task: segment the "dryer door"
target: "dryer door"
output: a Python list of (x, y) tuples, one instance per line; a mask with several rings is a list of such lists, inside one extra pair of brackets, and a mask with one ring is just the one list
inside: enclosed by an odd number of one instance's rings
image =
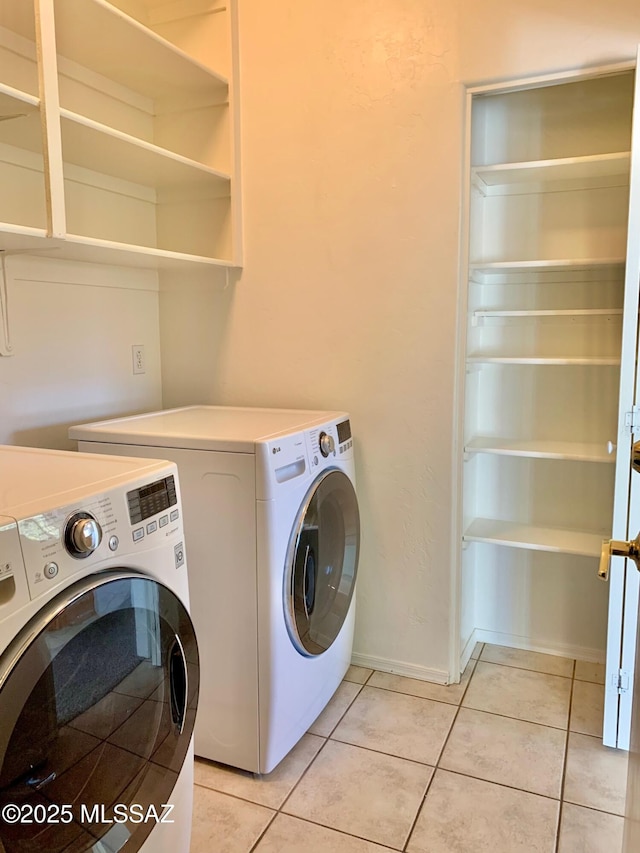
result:
[(68, 588), (38, 612), (0, 658), (0, 849), (10, 853), (36, 853), (138, 851), (168, 804), (190, 743), (195, 716), (199, 679), (198, 651), (193, 627), (185, 607), (169, 589), (149, 578), (124, 571), (97, 573)]
[(308, 656), (320, 654), (330, 647), (338, 635), (346, 618), (354, 592), (358, 565), (360, 534), (359, 511), (355, 491), (349, 478), (341, 470), (331, 469), (326, 471), (314, 482), (305, 499), (294, 527), (288, 552), (285, 576), (285, 616), (290, 637), (298, 651)]

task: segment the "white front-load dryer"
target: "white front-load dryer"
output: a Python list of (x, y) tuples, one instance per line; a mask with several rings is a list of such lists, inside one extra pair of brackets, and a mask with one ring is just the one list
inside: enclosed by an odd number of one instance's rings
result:
[(193, 795), (193, 731), (199, 683), (198, 649), (190, 615), (180, 489), (176, 467), (169, 462), (0, 446), (0, 850), (4, 853), (189, 853)]
[(194, 406), (72, 427), (68, 436), (79, 441), (79, 450), (167, 458), (177, 463), (182, 489), (193, 618), (200, 645), (201, 684), (194, 750), (200, 756), (255, 772), (268, 773), (287, 754), (322, 711), (340, 683), (351, 661), (360, 534), (350, 417), (343, 412), (200, 406)]

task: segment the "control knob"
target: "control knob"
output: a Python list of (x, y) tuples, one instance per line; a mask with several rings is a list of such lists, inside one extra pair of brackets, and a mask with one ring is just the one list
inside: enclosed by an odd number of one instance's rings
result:
[(319, 446), (321, 454), (326, 458), (331, 453), (335, 450), (335, 443), (333, 437), (325, 432), (321, 432), (319, 436)]
[(90, 556), (100, 544), (102, 537), (102, 529), (97, 520), (90, 514), (86, 512), (78, 512), (71, 516), (66, 525), (64, 538), (66, 548), (71, 555), (78, 558), (84, 558)]

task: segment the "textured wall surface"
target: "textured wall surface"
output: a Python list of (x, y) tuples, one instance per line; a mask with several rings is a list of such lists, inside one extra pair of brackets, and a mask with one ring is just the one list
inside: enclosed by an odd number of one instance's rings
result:
[(640, 33), (640, 14), (634, 1), (587, 5), (574, 0), (472, 3), (468, 0), (359, 0), (313, 4), (290, 0), (241, 0), (240, 15), (245, 268), (236, 283), (204, 286), (175, 280), (161, 298), (165, 405), (199, 402), (346, 409), (352, 413), (363, 529), (355, 653), (430, 677), (445, 677), (450, 670), (455, 603), (451, 600), (456, 352), (460, 206), (463, 150), (464, 85), (632, 58)]
[[(7, 258), (10, 331), (15, 355), (0, 358), (0, 443), (74, 450), (77, 443), (67, 440), (68, 425), (123, 413), (152, 409), (161, 405), (161, 379), (158, 283), (156, 273), (52, 260), (44, 256), (33, 257), (18, 255)], [(144, 344), (147, 367), (145, 375), (132, 375), (132, 344)]]

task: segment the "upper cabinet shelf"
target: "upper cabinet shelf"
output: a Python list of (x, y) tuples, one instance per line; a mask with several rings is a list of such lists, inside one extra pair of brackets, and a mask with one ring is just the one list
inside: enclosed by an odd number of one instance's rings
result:
[[(238, 63), (235, 0), (223, 6), (213, 0), (178, 0), (170, 4), (147, 0), (39, 0), (38, 32), (32, 4), (27, 0), (6, 0), (0, 43), (0, 178), (9, 175), (3, 186), (14, 201), (0, 201), (0, 249), (54, 250), (57, 257), (151, 267), (206, 265), (242, 265), (237, 80)], [(1, 121), (9, 113), (26, 114), (26, 118)], [(32, 240), (43, 232), (50, 239), (41, 244)]]
[(484, 195), (499, 195), (592, 188), (603, 186), (627, 186), (629, 181), (630, 159), (630, 151), (558, 159), (479, 166), (472, 167), (472, 183)]
[[(104, 0), (54, 0), (57, 50), (59, 54), (67, 59), (149, 99), (177, 107), (183, 97), (209, 99), (213, 93), (219, 99), (226, 99), (228, 81), (225, 76), (205, 67), (171, 43)], [(81, 34), (95, 34), (85, 39)]]

